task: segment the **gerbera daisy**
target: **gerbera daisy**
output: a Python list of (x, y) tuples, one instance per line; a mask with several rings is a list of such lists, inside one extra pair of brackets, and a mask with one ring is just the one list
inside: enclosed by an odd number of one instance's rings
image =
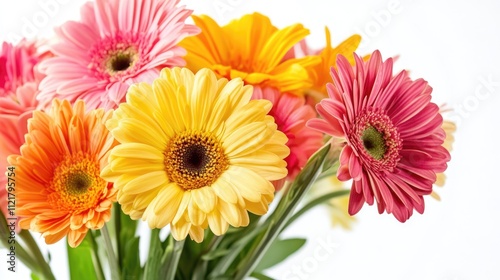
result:
[(311, 88), (307, 90), (307, 94), (319, 101), (327, 96), (326, 84), (332, 82), (331, 77), (329, 74), (331, 67), (337, 68), (336, 60), (338, 55), (346, 57), (350, 64), (354, 66), (354, 58), (353, 54), (359, 45), (362, 37), (356, 34), (351, 36), (342, 42), (337, 47), (332, 47), (331, 42), (331, 37), (329, 29), (325, 26), (326, 46), (319, 50), (312, 50), (307, 46), (305, 41), (301, 41), (301, 52), (306, 55), (317, 55), (321, 58), (321, 62), (310, 69), (310, 75), (313, 82)]
[(40, 60), (35, 43), (22, 40), (17, 46), (7, 42), (3, 42), (0, 51), (0, 97), (15, 95), (17, 89), (29, 82), (34, 82), (36, 77), (34, 69), (35, 66)]
[(20, 224), (21, 228), (41, 233), (47, 244), (52, 244), (67, 236), (69, 245), (74, 248), (79, 245), (89, 229), (100, 229), (110, 218), (112, 205), (116, 198), (116, 191), (111, 184), (107, 182), (99, 176), (102, 168), (106, 166), (109, 151), (116, 143), (103, 123), (112, 116), (112, 110), (105, 113), (103, 109), (92, 110), (87, 113), (84, 102), (80, 100), (75, 103), (73, 108), (67, 100), (61, 101), (55, 99), (51, 111), (47, 113), (37, 110), (33, 112), (33, 117), (29, 123), (26, 141), (21, 148), (21, 155), (11, 155), (8, 159), (10, 164), (16, 166), (16, 186), (17, 214), (21, 217)]
[[(27, 120), (32, 116), (32, 111), (36, 109), (38, 105), (36, 98), (38, 84), (43, 76), (37, 71), (36, 67), (46, 54), (40, 50), (38, 46), (39, 42), (23, 40), (16, 45), (10, 43), (4, 42), (1, 47), (0, 52), (0, 122), (4, 128), (0, 132), (0, 170), (6, 170), (7, 162), (7, 156), (14, 154), (18, 154), (20, 146), (24, 143), (24, 136), (27, 131)], [(7, 215), (7, 202), (4, 198), (8, 195), (4, 187), (0, 189), (0, 206), (3, 212)], [(5, 187), (6, 177), (3, 172), (0, 176), (0, 183)]]
[(290, 151), (285, 145), (287, 137), (278, 130), (273, 118), (267, 115), (272, 105), (268, 100), (250, 100), (253, 87), (245, 86), (239, 78), (229, 81), (225, 79), (217, 80), (216, 76), (210, 69), (202, 69), (195, 75), (187, 68), (164, 69), (152, 85), (141, 83), (131, 87), (127, 95), (127, 102), (120, 105), (107, 125), (120, 144), (111, 151), (109, 165), (102, 172), (103, 177), (113, 182), (118, 191), (117, 197), (123, 211), (134, 219), (142, 218), (153, 228), (163, 228), (169, 223), (173, 237), (177, 240), (182, 240), (188, 235), (198, 243), (204, 239), (204, 229), (208, 227), (217, 235), (225, 234), (229, 225), (236, 227), (249, 225), (248, 211), (260, 215), (265, 214), (274, 195), (274, 188), (270, 181), (282, 179), (287, 175), (285, 158)]
[[(289, 93), (280, 93), (277, 89), (271, 88), (266, 88), (254, 87), (253, 99), (265, 99), (270, 101), (274, 105), (268, 114), (274, 117), (279, 130), (283, 132), (287, 136), (288, 140), (286, 144), (290, 150), (290, 155), (286, 158), (288, 173), (286, 180), (293, 180), (308, 161), (309, 157), (323, 145), (323, 134), (316, 130), (306, 126), (306, 122), (311, 119), (316, 117), (316, 113), (314, 109), (305, 103), (305, 97), (293, 95)], [(275, 184), (278, 191), (282, 184)]]
[(442, 145), (446, 135), (441, 127), (443, 120), (438, 106), (430, 101), (432, 89), (423, 79), (411, 80), (407, 72), (402, 70), (396, 77), (392, 73), (393, 61), (390, 57), (384, 63), (379, 52), (375, 50), (368, 62), (364, 62), (359, 56), (355, 55), (356, 66), (353, 68), (345, 57), (339, 56), (337, 62), (338, 70), (332, 69), (333, 84), (327, 84), (329, 98), (322, 100), (316, 108), (322, 118), (309, 121), (310, 126), (335, 137), (345, 137), (346, 144), (341, 153), (337, 176), (342, 181), (353, 179), (348, 210), (351, 215), (356, 214), (362, 207), (365, 202), (372, 206), (375, 198), (380, 213), (386, 211), (393, 214), (399, 221), (404, 222), (412, 215), (413, 209), (422, 214), (424, 210), (423, 196), (431, 193), (433, 184), (436, 180), (436, 173), (444, 172), (450, 159), (449, 153)]
[(24, 135), (27, 130), (27, 120), (31, 115), (31, 111), (35, 109), (37, 105), (36, 97), (38, 81), (35, 66), (40, 60), (35, 44), (23, 40), (17, 46), (6, 42), (3, 43), (0, 50), (0, 119), (5, 128), (0, 131), (0, 152), (2, 167), (6, 167), (6, 157), (11, 154), (19, 152), (19, 148), (24, 142)]
[(290, 50), (310, 32), (300, 24), (296, 24), (280, 29), (273, 26), (269, 18), (258, 13), (253, 13), (232, 21), (227, 25), (220, 27), (214, 20), (207, 16), (193, 16), (195, 24), (201, 28), (202, 32), (196, 36), (187, 38), (181, 42), (181, 46), (185, 47), (188, 53), (186, 57), (187, 67), (196, 72), (202, 68), (210, 68), (220, 77), (224, 77), (228, 79), (240, 78), (247, 84), (265, 87), (273, 87), (282, 92), (288, 92), (301, 95), (305, 89), (312, 85), (307, 69), (320, 62), (319, 58), (315, 56), (285, 59)]
[[(35, 82), (28, 82), (28, 83), (18, 88), (14, 96), (0, 97), (0, 121), (3, 127), (0, 131), (0, 170), (6, 171), (7, 165), (7, 156), (14, 154), (19, 154), (20, 148), (24, 141), (24, 136), (28, 131), (27, 127), (28, 119), (31, 118), (33, 110), (35, 110), (38, 103), (35, 98), (38, 92)], [(8, 179), (3, 171), (0, 175), (0, 206), (4, 215), (8, 216), (7, 209), (7, 191), (5, 187)], [(20, 227), (15, 227), (19, 231)]]
[(139, 1), (97, 0), (86, 4), (81, 8), (81, 22), (70, 21), (55, 30), (61, 41), (51, 48), (56, 56), (42, 63), (42, 69), (47, 75), (40, 85), (41, 92), (39, 99), (46, 104), (55, 98), (67, 99), (73, 102), (79, 98), (85, 100), (89, 110), (100, 107), (107, 109), (114, 108), (123, 101), (129, 85), (142, 81), (151, 82), (163, 67), (182, 66), (186, 62), (181, 58), (186, 52), (176, 44), (185, 37), (199, 32), (197, 27), (183, 23), (192, 11), (181, 7), (176, 7), (178, 0), (149, 0)]

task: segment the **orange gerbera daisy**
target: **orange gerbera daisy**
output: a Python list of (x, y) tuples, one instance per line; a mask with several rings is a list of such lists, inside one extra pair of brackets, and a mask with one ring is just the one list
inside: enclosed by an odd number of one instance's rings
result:
[[(356, 34), (351, 36), (335, 47), (332, 48), (330, 30), (326, 27), (325, 28), (326, 45), (323, 49), (317, 50), (311, 50), (303, 40), (300, 44), (301, 52), (306, 55), (318, 55), (321, 59), (321, 63), (317, 64), (313, 67), (309, 68), (312, 84), (311, 88), (307, 90), (307, 94), (313, 97), (318, 101), (329, 96), (326, 89), (326, 84), (332, 82), (330, 71), (331, 67), (337, 68), (336, 60), (338, 55), (341, 55), (345, 57), (351, 65), (355, 64), (353, 53), (355, 52), (361, 41), (361, 36)], [(366, 61), (369, 57), (369, 56), (362, 58)]]
[(55, 99), (50, 112), (35, 111), (28, 125), (28, 133), (25, 137), (26, 141), (21, 148), (21, 155), (13, 155), (8, 158), (9, 164), (16, 166), (16, 197), (18, 202), (17, 215), (21, 217), (20, 224), (21, 228), (41, 233), (47, 244), (52, 244), (67, 236), (69, 245), (74, 248), (80, 244), (89, 229), (100, 229), (110, 218), (112, 205), (116, 198), (116, 192), (111, 183), (107, 182), (99, 176), (102, 168), (107, 165), (108, 151), (117, 144), (103, 123), (112, 116), (112, 111), (106, 112), (102, 109), (86, 112), (84, 102), (80, 100), (72, 107), (68, 101), (62, 101)]
[(207, 16), (193, 16), (194, 22), (203, 31), (196, 36), (190, 37), (183, 40), (180, 45), (186, 49), (188, 54), (185, 58), (188, 68), (195, 72), (203, 68), (211, 68), (219, 77), (224, 77), (230, 80), (239, 77), (247, 84), (275, 88), (282, 92), (289, 92), (299, 95), (312, 85), (307, 69), (321, 62), (317, 56), (308, 56), (300, 58), (288, 58), (287, 54), (292, 50), (294, 46), (308, 35), (309, 31), (300, 24), (296, 24), (280, 29), (273, 26), (269, 18), (258, 13), (253, 13), (232, 21), (227, 25), (221, 27), (211, 18)]

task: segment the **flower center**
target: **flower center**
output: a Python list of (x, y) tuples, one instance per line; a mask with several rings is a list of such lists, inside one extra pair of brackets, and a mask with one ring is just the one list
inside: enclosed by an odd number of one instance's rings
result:
[(68, 174), (66, 181), (67, 192), (74, 195), (79, 195), (85, 193), (91, 185), (92, 183), (92, 179), (90, 175), (82, 171), (77, 171), (72, 174)]
[(229, 161), (220, 142), (211, 133), (201, 132), (193, 132), (187, 131), (175, 136), (169, 143), (164, 153), (165, 159), (165, 169), (170, 180), (176, 183), (186, 190), (195, 189), (208, 186), (215, 182), (219, 177), (228, 167)]
[(364, 130), (361, 137), (362, 142), (365, 149), (372, 157), (378, 160), (382, 160), (387, 149), (385, 145), (384, 135), (372, 126), (370, 126)]
[(106, 63), (106, 70), (110, 75), (114, 75), (120, 72), (125, 71), (130, 68), (134, 65), (137, 59), (137, 55), (133, 49), (130, 48), (122, 51), (117, 51), (109, 56)]
[(77, 214), (95, 206), (99, 199), (102, 193), (106, 188), (107, 182), (99, 176), (100, 172), (99, 164), (90, 155), (80, 153), (66, 157), (55, 169), (53, 178), (49, 188), (51, 192), (48, 196), (48, 202), (60, 210), (67, 211)]
[(402, 142), (398, 131), (388, 116), (382, 110), (370, 110), (364, 112), (357, 117), (352, 130), (348, 137), (350, 142), (358, 153), (365, 164), (369, 164), (372, 169), (377, 171), (386, 170), (392, 172), (399, 161), (400, 157), (399, 153), (402, 148)]
[(111, 82), (119, 79), (123, 76), (133, 73), (136, 69), (142, 66), (140, 48), (140, 42), (132, 37), (121, 34), (118, 34), (114, 37), (104, 38), (93, 46), (89, 51), (90, 61), (88, 68), (98, 79), (110, 79)]

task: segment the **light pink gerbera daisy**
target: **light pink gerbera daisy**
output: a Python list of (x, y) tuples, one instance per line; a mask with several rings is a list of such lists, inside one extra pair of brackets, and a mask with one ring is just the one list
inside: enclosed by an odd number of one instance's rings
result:
[(423, 195), (431, 194), (433, 184), (436, 180), (436, 173), (444, 172), (450, 159), (449, 153), (442, 145), (446, 135), (441, 127), (443, 119), (439, 112), (439, 107), (430, 101), (432, 89), (424, 79), (411, 80), (407, 71), (402, 71), (393, 77), (393, 60), (390, 58), (383, 62), (379, 51), (375, 51), (367, 63), (355, 54), (356, 66), (353, 68), (345, 57), (339, 56), (337, 62), (338, 70), (332, 69), (333, 84), (327, 84), (329, 98), (322, 100), (317, 106), (317, 110), (323, 119), (311, 120), (308, 125), (332, 136), (345, 138), (346, 143), (341, 153), (337, 177), (342, 181), (353, 179), (349, 204), (349, 212), (352, 216), (359, 211), (365, 202), (372, 205), (376, 199), (379, 212), (392, 213), (399, 221), (404, 222), (412, 215), (413, 209), (422, 214), (424, 210), (424, 202)]
[(52, 49), (56, 56), (44, 62), (40, 67), (47, 75), (40, 85), (41, 92), (38, 99), (48, 106), (53, 98), (67, 99), (73, 102), (79, 99), (85, 100), (88, 110), (100, 107), (107, 109), (114, 108), (123, 101), (129, 85), (139, 82), (151, 82), (158, 76), (161, 69), (167, 67), (182, 66), (186, 63), (182, 58), (187, 52), (176, 44), (187, 36), (196, 34), (200, 30), (195, 26), (184, 23), (193, 11), (177, 6), (179, 0), (145, 0), (139, 1), (97, 0), (86, 4), (81, 8), (81, 22), (70, 21), (55, 30), (60, 40)]
[[(289, 93), (282, 93), (274, 88), (267, 87), (263, 88), (256, 86), (254, 88), (253, 99), (265, 99), (271, 101), (273, 105), (272, 109), (268, 114), (274, 117), (279, 130), (287, 136), (288, 140), (286, 144), (290, 150), (290, 154), (286, 158), (288, 174), (285, 180), (293, 180), (304, 166), (311, 155), (323, 145), (323, 134), (316, 130), (310, 128), (305, 125), (307, 121), (316, 117), (314, 109), (309, 105), (305, 104), (305, 97), (299, 96)], [(274, 183), (277, 191), (282, 187), (284, 181)]]

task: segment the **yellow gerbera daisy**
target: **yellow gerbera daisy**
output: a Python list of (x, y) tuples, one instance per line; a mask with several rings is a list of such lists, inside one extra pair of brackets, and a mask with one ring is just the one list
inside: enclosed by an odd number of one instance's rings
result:
[(120, 105), (107, 125), (120, 144), (110, 152), (110, 164), (100, 175), (114, 182), (118, 192), (118, 199), (123, 211), (134, 219), (142, 218), (152, 228), (161, 228), (170, 223), (172, 236), (177, 240), (185, 239), (188, 234), (199, 243), (205, 238), (203, 230), (209, 227), (217, 235), (225, 234), (229, 225), (236, 227), (249, 225), (248, 211), (260, 215), (265, 214), (274, 195), (274, 189), (270, 181), (284, 178), (287, 173), (284, 159), (290, 151), (285, 145), (287, 137), (278, 130), (273, 118), (267, 115), (272, 105), (268, 100), (251, 100), (252, 87), (243, 85), (242, 79), (218, 79), (210, 69), (202, 69), (195, 75), (187, 68), (164, 69), (152, 85), (142, 83), (131, 86), (127, 94), (127, 102)]
[(116, 198), (116, 191), (111, 184), (107, 182), (99, 176), (102, 168), (106, 165), (109, 151), (116, 143), (104, 124), (112, 116), (112, 110), (105, 113), (103, 109), (93, 110), (86, 113), (84, 101), (79, 100), (72, 107), (68, 101), (62, 101), (55, 99), (50, 112), (35, 111), (28, 124), (28, 133), (25, 137), (26, 141), (20, 150), (22, 155), (13, 155), (8, 158), (9, 163), (15, 167), (16, 177), (16, 197), (18, 202), (16, 213), (21, 218), (20, 223), (21, 228), (41, 233), (47, 244), (52, 244), (67, 236), (69, 245), (74, 248), (80, 244), (89, 229), (100, 229), (110, 218), (112, 205)]
[(273, 26), (269, 18), (258, 13), (253, 13), (232, 21), (226, 26), (220, 27), (214, 20), (207, 16), (193, 16), (195, 24), (203, 31), (199, 34), (185, 39), (179, 44), (187, 50), (186, 66), (195, 72), (202, 68), (210, 68), (220, 77), (224, 77), (230, 80), (239, 77), (247, 84), (273, 87), (282, 92), (289, 92), (300, 95), (312, 85), (307, 69), (319, 63), (320, 59), (316, 56), (308, 56), (301, 58), (292, 58), (286, 57), (288, 52), (310, 32), (300, 24), (296, 24), (280, 29)]

